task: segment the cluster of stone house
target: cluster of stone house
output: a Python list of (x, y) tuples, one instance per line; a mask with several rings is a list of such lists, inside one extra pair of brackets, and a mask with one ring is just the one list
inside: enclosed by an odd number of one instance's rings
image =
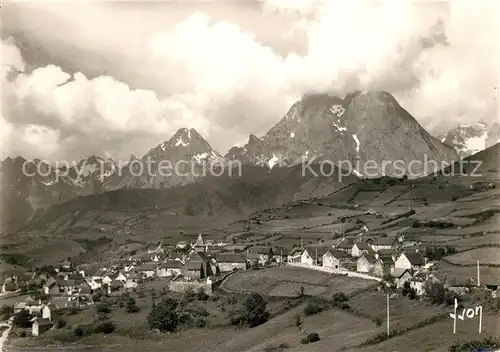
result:
[(46, 303), (40, 299), (36, 300), (29, 296), (14, 305), (14, 315), (24, 310), (28, 311), (31, 315), (32, 331), (32, 336), (38, 336), (51, 328), (54, 324), (52, 318), (54, 312), (72, 307), (78, 305), (77, 299), (70, 297), (53, 297)]

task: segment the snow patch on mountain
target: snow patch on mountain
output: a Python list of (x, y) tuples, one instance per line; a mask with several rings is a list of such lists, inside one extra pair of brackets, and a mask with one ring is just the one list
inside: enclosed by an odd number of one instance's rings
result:
[(356, 144), (356, 152), (359, 153), (360, 146), (360, 142), (356, 134), (353, 134), (352, 137), (354, 140)]
[(185, 147), (189, 145), (189, 142), (187, 142), (185, 143), (182, 138), (182, 136), (179, 136), (177, 140), (175, 145), (176, 147), (181, 145), (181, 146)]

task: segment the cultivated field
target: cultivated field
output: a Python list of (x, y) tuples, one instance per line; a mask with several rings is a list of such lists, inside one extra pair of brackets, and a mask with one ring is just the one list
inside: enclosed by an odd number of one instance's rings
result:
[(300, 293), (302, 287), (304, 287), (304, 295), (319, 296), (330, 298), (333, 293), (338, 292), (342, 292), (348, 295), (374, 285), (371, 281), (343, 276), (334, 275), (327, 273), (302, 268), (290, 267), (276, 267), (257, 270), (250, 270), (239, 272), (229, 277), (223, 284), (223, 289), (233, 292), (254, 292), (270, 296), (287, 297), (297, 297)]
[(479, 248), (466, 251), (459, 253), (446, 257), (446, 260), (453, 264), (464, 265), (475, 265), (479, 259), (480, 264), (487, 265), (500, 265), (500, 247), (486, 247), (484, 248)]

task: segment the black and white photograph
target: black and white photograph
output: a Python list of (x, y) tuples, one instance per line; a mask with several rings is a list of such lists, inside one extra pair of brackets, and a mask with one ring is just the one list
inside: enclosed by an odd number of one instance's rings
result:
[(0, 64), (0, 352), (500, 352), (500, 0), (0, 0)]

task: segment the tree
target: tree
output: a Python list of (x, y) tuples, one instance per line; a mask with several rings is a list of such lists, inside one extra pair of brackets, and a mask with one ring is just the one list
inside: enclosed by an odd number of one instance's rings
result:
[(267, 310), (267, 303), (261, 295), (257, 293), (254, 293), (245, 300), (243, 307), (239, 312), (235, 312), (232, 317), (231, 320), (233, 324), (244, 324), (250, 327), (254, 327), (262, 324), (266, 322), (269, 318), (270, 314)]
[(172, 332), (176, 330), (180, 322), (180, 306), (178, 301), (172, 298), (168, 297), (157, 303), (155, 303), (152, 308), (151, 311), (147, 317), (147, 321), (150, 328), (159, 330), (163, 332)]
[(405, 282), (402, 289), (402, 295), (405, 296), (409, 294), (411, 290), (410, 282), (409, 281), (405, 281)]
[(23, 328), (28, 328), (32, 326), (32, 324), (30, 320), (33, 318), (31, 314), (28, 310), (24, 309), (14, 315), (13, 324), (16, 326)]
[(441, 304), (443, 303), (445, 299), (446, 291), (442, 283), (436, 282), (426, 283), (425, 290), (426, 294), (429, 298), (432, 304)]

